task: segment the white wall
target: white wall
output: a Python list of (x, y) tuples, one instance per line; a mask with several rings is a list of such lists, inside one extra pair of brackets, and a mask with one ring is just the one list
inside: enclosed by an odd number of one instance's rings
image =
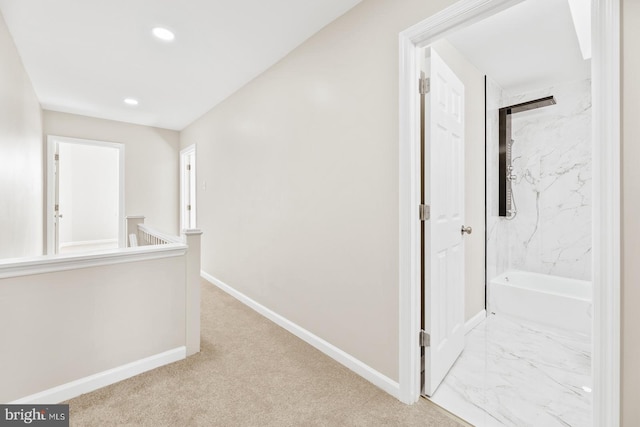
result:
[(59, 200), (60, 212), (63, 216), (60, 220), (59, 245), (90, 241), (118, 240), (119, 188), (119, 151), (115, 148), (65, 143), (60, 143), (58, 168), (59, 178)]
[(446, 40), (441, 40), (432, 45), (447, 64), (461, 80), (465, 87), (465, 226), (472, 226), (472, 234), (464, 236), (465, 252), (465, 319), (469, 319), (485, 309), (485, 193), (484, 178), (485, 174), (484, 155), (485, 138), (484, 133), (485, 126), (484, 121), (484, 75)]
[(398, 380), (398, 247), (399, 243), (398, 98), (398, 33), (451, 3), (446, 0), (427, 2), (416, 0), (371, 0), (361, 3), (302, 44), (288, 56), (181, 132), (181, 145), (198, 144), (198, 222), (203, 231), (203, 270), (360, 360), (393, 380)]
[(178, 234), (179, 224), (179, 133), (175, 131), (82, 116), (45, 110), (43, 114), (44, 135), (51, 135), (120, 143), (125, 144), (125, 215), (145, 215), (147, 224), (170, 234)]
[(8, 258), (38, 255), (43, 252), (43, 172), (42, 111), (32, 86), (2, 16), (0, 15), (0, 247), (0, 258)]

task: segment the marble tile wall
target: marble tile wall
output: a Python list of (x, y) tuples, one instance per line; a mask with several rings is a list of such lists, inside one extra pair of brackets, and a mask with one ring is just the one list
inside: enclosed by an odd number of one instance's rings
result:
[[(507, 93), (488, 78), (487, 91), (487, 200), (488, 257), (487, 274), (489, 279), (509, 269), (515, 269), (586, 280), (591, 280), (591, 85), (590, 79), (561, 84), (533, 92), (515, 95)], [(514, 180), (512, 188), (517, 214), (511, 219), (497, 217), (498, 124), (497, 108), (539, 98), (553, 94), (558, 104), (512, 115), (512, 160)]]

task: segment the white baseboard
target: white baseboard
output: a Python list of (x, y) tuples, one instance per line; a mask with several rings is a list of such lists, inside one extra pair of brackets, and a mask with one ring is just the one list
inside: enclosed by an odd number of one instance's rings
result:
[(399, 384), (361, 361), (326, 341), (257, 302), (207, 273), (202, 270), (201, 275), (203, 278), (265, 317), (288, 331), (367, 380), (391, 395), (398, 398), (399, 394)]
[(478, 313), (470, 319), (465, 323), (465, 334), (467, 334), (473, 329), (486, 319), (487, 315), (485, 310), (484, 309)]
[(186, 358), (186, 347), (183, 346), (133, 362), (86, 377), (10, 402), (10, 404), (53, 404), (61, 402), (135, 376), (145, 372)]

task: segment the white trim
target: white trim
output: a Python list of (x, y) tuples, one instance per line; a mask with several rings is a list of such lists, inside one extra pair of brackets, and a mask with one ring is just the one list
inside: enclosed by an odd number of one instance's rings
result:
[(465, 322), (465, 335), (467, 334), (486, 319), (487, 315), (486, 309), (485, 311), (484, 309), (478, 313), (470, 319)]
[(0, 279), (61, 271), (98, 266), (158, 259), (185, 255), (188, 248), (185, 243), (170, 243), (168, 244), (131, 247), (98, 251), (89, 253), (42, 256), (28, 258), (0, 259)]
[(91, 246), (106, 245), (116, 243), (118, 243), (118, 239), (103, 239), (101, 240), (96, 240), (76, 241), (61, 243), (59, 245), (60, 248), (74, 247), (87, 246)]
[(186, 347), (182, 346), (177, 348), (142, 359), (111, 369), (92, 375), (37, 393), (18, 399), (8, 404), (53, 404), (65, 401), (78, 396), (104, 387), (154, 369), (186, 358)]
[(268, 319), (280, 326), (354, 372), (372, 383), (386, 392), (397, 398), (399, 389), (398, 383), (372, 368), (356, 358), (331, 344), (257, 302), (207, 273), (201, 270), (201, 277), (211, 283)]
[[(186, 194), (191, 190), (186, 188), (185, 187), (184, 176), (187, 156), (192, 153), (196, 160), (196, 144), (193, 144), (180, 151), (180, 223), (181, 229), (186, 229), (185, 224), (185, 215), (187, 214), (184, 208), (186, 205)], [(196, 205), (197, 201), (197, 197), (191, 201), (194, 221), (194, 224), (189, 224), (192, 229), (197, 226), (197, 210)], [(196, 167), (197, 159), (192, 166), (193, 174), (196, 180), (196, 194), (197, 192), (197, 180)]]
[(399, 400), (407, 404), (415, 403), (419, 399), (420, 387), (418, 334), (420, 326), (420, 266), (419, 261), (420, 253), (420, 231), (417, 212), (420, 199), (419, 194), (420, 189), (419, 182), (414, 179), (420, 172), (419, 164), (420, 152), (417, 130), (413, 125), (413, 118), (419, 113), (416, 107), (417, 97), (413, 90), (411, 82), (415, 80), (416, 72), (418, 67), (414, 44), (411, 39), (401, 34), (399, 42), (400, 66), (399, 145), (399, 204), (399, 375)]
[(456, 31), (464, 27), (480, 21), (525, 0), (460, 0), (449, 7), (434, 15), (416, 24), (400, 33), (401, 40), (405, 40), (418, 47), (423, 47), (445, 36), (449, 33)]
[(119, 205), (118, 216), (119, 220), (118, 225), (118, 246), (122, 248), (127, 246), (125, 207), (125, 145), (121, 143), (110, 142), (76, 138), (58, 136), (54, 135), (47, 135), (47, 158), (46, 162), (47, 166), (46, 177), (47, 185), (46, 210), (45, 214), (46, 220), (46, 244), (47, 254), (51, 255), (55, 254), (54, 241), (55, 243), (54, 227), (55, 227), (53, 214), (54, 210), (55, 196), (54, 160), (55, 148), (57, 143), (64, 143), (104, 147), (117, 149), (119, 154), (118, 160), (119, 174)]
[(203, 233), (200, 229), (196, 228), (194, 229), (188, 229), (182, 230), (182, 234), (185, 235), (189, 236), (192, 235), (202, 235)]
[(47, 136), (47, 153), (46, 166), (47, 164), (46, 179), (47, 185), (45, 218), (46, 220), (46, 254), (55, 254), (55, 223), (54, 216), (50, 213), (54, 212), (55, 196), (55, 182), (54, 175), (55, 165), (54, 161), (55, 149), (55, 144), (51, 138), (51, 136)]
[(620, 152), (621, 148), (620, 129), (620, 66), (621, 62), (620, 47), (620, 0), (594, 0), (592, 4), (592, 35), (593, 139), (592, 143), (593, 185), (593, 238), (593, 329), (592, 358), (594, 426), (618, 426), (620, 422), (620, 361), (621, 351), (620, 330), (621, 234), (621, 198), (620, 194), (621, 176)]
[[(593, 128), (593, 247), (594, 319), (593, 352), (594, 410), (593, 425), (619, 426), (620, 417), (620, 172), (620, 0), (593, 0), (592, 21), (593, 58), (592, 62)], [(399, 397), (402, 402), (413, 403), (419, 399), (419, 369), (418, 324), (419, 252), (417, 211), (418, 181), (416, 162), (419, 151), (416, 134), (418, 114), (416, 92), (411, 84), (417, 79), (416, 49), (440, 38), (448, 32), (482, 19), (519, 2), (515, 0), (462, 0), (399, 34), (400, 87), (399, 100), (399, 200), (400, 204), (399, 221), (399, 312), (400, 329), (399, 346)]]

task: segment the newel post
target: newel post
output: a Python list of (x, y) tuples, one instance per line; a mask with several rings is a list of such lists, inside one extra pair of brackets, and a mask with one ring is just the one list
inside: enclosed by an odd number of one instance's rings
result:
[(138, 233), (138, 224), (144, 224), (145, 216), (126, 216), (126, 247), (131, 247), (130, 237), (128, 237), (132, 234), (136, 234), (136, 238), (139, 238)]
[(201, 248), (201, 238), (202, 232), (198, 229), (183, 230), (183, 238), (188, 246), (186, 257), (186, 355), (190, 356), (200, 351), (200, 292)]

